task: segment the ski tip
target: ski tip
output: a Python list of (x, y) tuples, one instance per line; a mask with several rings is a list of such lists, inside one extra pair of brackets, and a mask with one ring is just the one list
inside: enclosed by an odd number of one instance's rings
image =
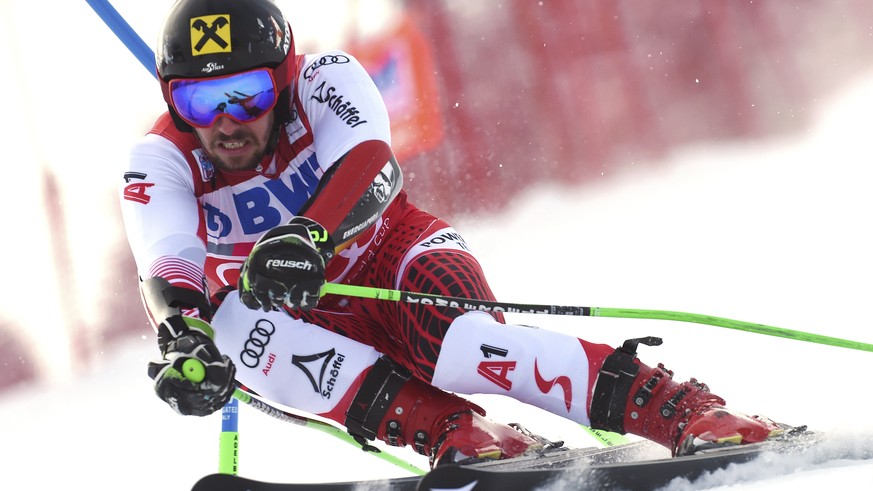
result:
[(192, 488), (192, 491), (204, 491), (218, 489), (216, 485), (216, 476), (220, 476), (220, 474), (211, 474), (201, 478), (196, 482)]

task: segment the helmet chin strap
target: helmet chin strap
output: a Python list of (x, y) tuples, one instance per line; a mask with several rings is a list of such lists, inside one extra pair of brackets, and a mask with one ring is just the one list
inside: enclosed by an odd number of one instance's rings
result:
[(277, 120), (273, 125), (268, 139), (265, 147), (264, 156), (263, 164), (265, 160), (271, 159), (278, 146), (278, 143), (281, 130), (285, 125)]

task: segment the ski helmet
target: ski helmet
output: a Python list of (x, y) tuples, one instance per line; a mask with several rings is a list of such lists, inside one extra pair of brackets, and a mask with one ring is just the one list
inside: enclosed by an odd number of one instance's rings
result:
[(290, 25), (272, 0), (178, 0), (171, 9), (165, 20), (156, 51), (156, 67), (163, 94), (176, 127), (182, 131), (190, 132), (194, 129), (178, 116), (172, 105), (169, 90), (169, 81), (178, 78), (204, 78), (219, 77), (262, 67), (271, 68), (279, 95), (276, 107), (276, 125), (282, 125), (291, 120), (289, 99), (296, 78), (295, 47)]

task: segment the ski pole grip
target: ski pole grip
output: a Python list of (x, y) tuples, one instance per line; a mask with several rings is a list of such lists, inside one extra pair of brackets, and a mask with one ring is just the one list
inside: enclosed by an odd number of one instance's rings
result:
[(205, 367), (200, 360), (193, 358), (189, 358), (182, 363), (182, 372), (186, 379), (194, 383), (201, 383), (205, 378), (206, 372)]

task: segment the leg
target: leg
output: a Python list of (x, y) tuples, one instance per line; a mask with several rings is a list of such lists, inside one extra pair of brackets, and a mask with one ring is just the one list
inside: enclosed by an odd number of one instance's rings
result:
[(269, 400), (326, 417), (342, 423), (348, 405), (347, 394), (356, 392), (367, 372), (381, 355), (371, 347), (325, 330), (313, 324), (293, 319), (282, 312), (264, 312), (247, 309), (238, 299), (237, 292), (232, 291), (216, 311), (213, 320), (216, 344), (221, 352), (229, 356), (237, 368), (237, 380), (248, 389)]
[[(335, 274), (343, 283), (480, 299), (493, 299), (493, 295), (480, 266), (459, 234), (446, 223), (408, 204), (403, 209), (380, 221), (374, 237), (365, 239), (339, 254), (356, 256), (354, 264), (345, 268), (349, 272), (344, 276)], [(330, 330), (372, 346), (409, 370), (417, 377), (427, 382), (431, 380), (443, 337), (453, 319), (463, 314), (463, 310), (329, 295), (321, 299), (318, 310), (299, 313), (301, 318)], [(495, 318), (502, 321), (501, 314), (494, 314)]]
[(508, 426), (492, 422), (484, 418), (484, 410), (464, 399), (443, 391), (412, 376), (409, 371), (383, 357), (373, 367), (349, 408), (346, 424), (350, 432), (371, 439), (377, 438), (393, 446), (412, 445), (416, 451), (429, 457), (432, 466), (459, 461), (471, 457), (496, 459), (513, 457), (542, 446), (539, 441)]
[[(708, 387), (694, 380), (678, 383), (672, 380), (672, 374), (661, 366), (650, 368), (636, 359), (636, 348), (640, 340), (630, 340), (617, 349), (553, 332), (512, 325), (501, 325), (483, 313), (471, 312), (454, 320), (444, 339), (433, 382), (438, 387), (463, 393), (488, 393), (503, 394), (595, 428), (642, 436), (670, 448), (674, 454), (689, 453), (702, 446), (731, 443), (739, 444), (761, 441), (782, 431), (782, 427), (764, 418), (748, 416), (727, 410), (723, 399), (709, 392)], [(645, 338), (645, 343), (660, 344), (660, 340)]]
[(483, 418), (484, 411), (465, 400), (412, 377), (409, 371), (383, 357), (371, 347), (301, 320), (292, 319), (286, 313), (253, 311), (239, 303), (236, 292), (230, 292), (213, 318), (217, 346), (237, 365), (237, 380), (262, 398), (329, 418), (346, 426), (350, 433), (369, 439), (377, 438), (395, 446), (412, 445), (419, 453), (429, 456), (434, 464), (468, 456), (489, 456), (497, 458), (518, 455), (540, 442), (505, 426), (492, 423)]
[(597, 379), (600, 364), (614, 350), (606, 345), (591, 343), (548, 330), (499, 323), (486, 314), (479, 312), (470, 312), (455, 319), (445, 336), (432, 384), (444, 389), (467, 394), (484, 393), (504, 395), (589, 426), (588, 410), (590, 395)]

